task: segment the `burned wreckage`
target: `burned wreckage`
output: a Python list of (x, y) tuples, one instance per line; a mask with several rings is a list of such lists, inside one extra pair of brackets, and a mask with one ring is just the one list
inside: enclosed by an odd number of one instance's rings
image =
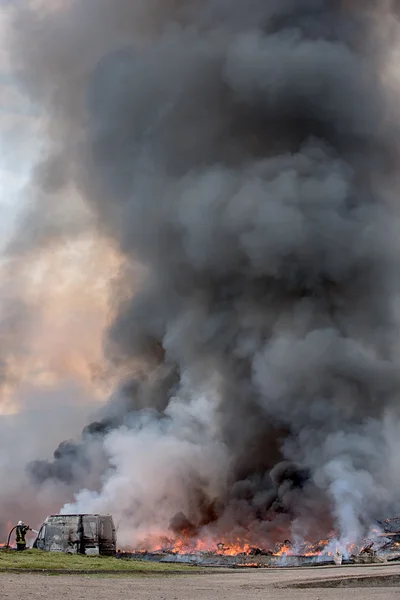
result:
[(98, 555), (113, 556), (116, 552), (116, 529), (111, 515), (85, 514), (71, 514), (69, 515), (52, 515), (47, 517), (41, 527), (33, 546), (36, 549), (74, 554)]
[(169, 563), (184, 563), (208, 567), (269, 567), (280, 568), (308, 566), (369, 564), (378, 563), (389, 563), (400, 560), (400, 518), (390, 518), (376, 524), (376, 529), (371, 531), (371, 536), (361, 540), (357, 543), (350, 543), (341, 548), (335, 535), (312, 543), (293, 544), (290, 540), (277, 543), (273, 549), (269, 549), (253, 547), (248, 544), (229, 545), (219, 542), (214, 549), (206, 547), (198, 541), (193, 540), (178, 544), (174, 544), (151, 551), (144, 550), (129, 552), (120, 552), (118, 557)]

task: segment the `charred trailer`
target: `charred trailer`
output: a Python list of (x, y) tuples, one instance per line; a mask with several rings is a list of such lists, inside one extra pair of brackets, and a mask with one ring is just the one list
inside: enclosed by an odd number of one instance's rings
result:
[(32, 548), (53, 552), (61, 552), (75, 554), (113, 556), (116, 552), (116, 532), (113, 520), (110, 515), (74, 514), (70, 515), (54, 515), (48, 516), (41, 527)]

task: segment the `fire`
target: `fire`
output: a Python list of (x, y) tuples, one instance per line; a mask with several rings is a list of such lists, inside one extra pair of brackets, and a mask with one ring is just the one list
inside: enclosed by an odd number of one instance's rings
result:
[(288, 541), (287, 541), (283, 543), (279, 549), (279, 545), (280, 546), (278, 543), (278, 549), (272, 554), (275, 556), (282, 556), (290, 554), (292, 550), (291, 543)]
[(179, 539), (177, 540), (168, 540), (167, 545), (162, 547), (163, 551), (165, 548), (176, 554), (187, 554), (210, 553), (218, 554), (228, 556), (234, 556), (240, 554), (248, 554), (251, 548), (250, 544), (237, 542), (233, 543), (218, 542), (217, 543), (199, 539), (194, 540), (184, 539)]
[(164, 538), (152, 543), (149, 540), (141, 545), (140, 549), (135, 550), (139, 553), (145, 553), (149, 551), (160, 552), (167, 552), (173, 554), (190, 554), (209, 553), (224, 556), (250, 555), (265, 554), (275, 557), (293, 556), (301, 554), (303, 556), (318, 556), (329, 543), (328, 539), (321, 540), (313, 544), (305, 544), (300, 547), (294, 547), (289, 540), (276, 544), (274, 548), (266, 550), (257, 547), (246, 541), (220, 541), (216, 543), (214, 540), (200, 539), (183, 538), (173, 539)]
[[(141, 550), (135, 550), (134, 554), (145, 553), (184, 555), (190, 555), (215, 560), (219, 557), (237, 557), (236, 566), (265, 566), (269, 564), (280, 566), (295, 564), (297, 559), (316, 564), (326, 561), (341, 565), (343, 560), (352, 561), (373, 561), (381, 552), (400, 553), (400, 518), (386, 520), (384, 528), (373, 527), (364, 539), (343, 543), (336, 531), (330, 531), (326, 537), (313, 542), (306, 541), (296, 542), (286, 539), (273, 545), (265, 541), (260, 547), (260, 541), (257, 546), (250, 536), (236, 539), (232, 536), (222, 536), (218, 539), (213, 535), (206, 535), (203, 529), (203, 534), (196, 538), (192, 536), (192, 532), (184, 531), (179, 537), (173, 538), (155, 535), (152, 539), (148, 538), (141, 545)], [(285, 532), (281, 532), (283, 537)]]
[(242, 544), (244, 545), (239, 544), (225, 545), (223, 543), (219, 543), (217, 546), (219, 553), (228, 556), (234, 556), (240, 554), (249, 554), (251, 549), (250, 544)]
[[(336, 537), (333, 533), (329, 537), (313, 542), (306, 542), (299, 544), (294, 544), (289, 540), (275, 544), (274, 548), (259, 548), (246, 541), (241, 540), (216, 542), (210, 539), (194, 539), (183, 537), (176, 539), (160, 538), (152, 543), (148, 542), (142, 545), (142, 550), (136, 550), (136, 553), (142, 553), (153, 552), (159, 554), (190, 555), (212, 555), (216, 557), (241, 557), (267, 556), (273, 559), (282, 559), (283, 563), (287, 557), (297, 557), (326, 560), (336, 560), (357, 555), (370, 556), (375, 555), (374, 544), (371, 540), (363, 540), (359, 543), (351, 543), (341, 546), (335, 541)], [(390, 544), (393, 550), (400, 549), (400, 542), (394, 542)], [(254, 561), (245, 559), (242, 564), (249, 565)], [(384, 535), (377, 533), (376, 541)]]
[(145, 539), (139, 546), (136, 546), (135, 553), (156, 552), (154, 553), (167, 552), (173, 554), (194, 554), (207, 553), (224, 556), (234, 556), (242, 554), (250, 554), (253, 547), (249, 542), (240, 540), (218, 540), (207, 538), (191, 538), (186, 536), (182, 536), (178, 538), (170, 538), (163, 536)]

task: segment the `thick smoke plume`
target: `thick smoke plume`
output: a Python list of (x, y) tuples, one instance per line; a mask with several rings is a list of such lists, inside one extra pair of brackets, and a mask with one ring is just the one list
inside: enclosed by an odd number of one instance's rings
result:
[[(364, 535), (373, 522), (400, 508), (399, 411), (399, 316), (398, 89), (391, 67), (400, 29), (397, 2), (318, 0), (72, 0), (52, 5), (23, 2), (13, 9), (15, 65), (32, 100), (50, 116), (46, 159), (36, 171), (32, 186), (41, 191), (11, 250), (23, 254), (56, 238), (73, 239), (83, 224), (58, 208), (57, 198), (70, 188), (82, 197), (97, 231), (121, 254), (123, 265), (113, 284), (112, 309), (116, 314), (105, 341), (106, 356), (123, 377), (108, 405), (78, 441), (61, 445), (52, 461), (33, 461), (28, 471), (39, 486), (58, 479), (77, 492), (74, 503), (63, 510), (111, 512), (119, 524), (120, 544), (135, 545), (161, 536), (250, 541), (265, 546), (277, 540), (311, 538), (335, 528), (343, 541)], [(91, 487), (89, 481), (98, 468), (103, 473), (101, 485)], [(142, 268), (139, 289), (136, 274), (138, 263)]]

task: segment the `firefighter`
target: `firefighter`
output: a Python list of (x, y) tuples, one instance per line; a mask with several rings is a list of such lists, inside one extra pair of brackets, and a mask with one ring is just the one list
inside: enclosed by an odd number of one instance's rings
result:
[(17, 549), (18, 551), (22, 551), (26, 549), (26, 540), (25, 538), (26, 534), (31, 528), (23, 523), (23, 521), (19, 521), (17, 526), (16, 529), (16, 541)]

